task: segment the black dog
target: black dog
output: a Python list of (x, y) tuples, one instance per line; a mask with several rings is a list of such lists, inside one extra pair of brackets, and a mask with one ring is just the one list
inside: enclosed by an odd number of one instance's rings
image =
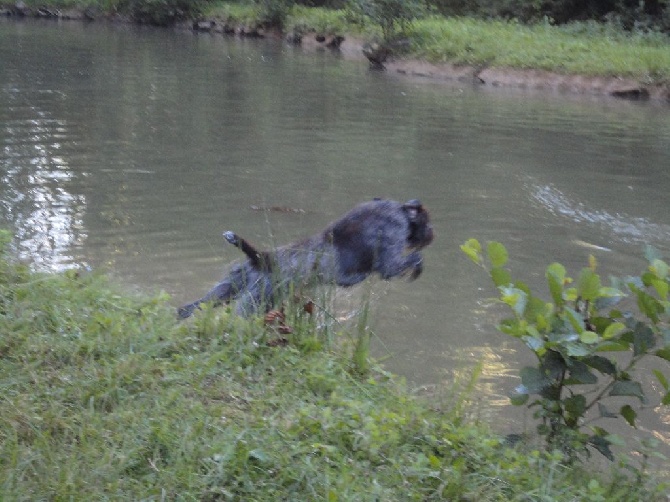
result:
[(242, 315), (249, 315), (257, 312), (260, 308), (270, 309), (288, 292), (290, 284), (306, 285), (323, 284), (335, 284), (341, 286), (351, 286), (360, 282), (374, 271), (386, 280), (408, 273), (411, 281), (415, 279), (422, 273), (422, 257), (420, 250), (432, 242), (433, 232), (428, 213), (419, 200), (411, 200), (403, 204), (395, 201), (377, 199), (359, 205), (330, 225), (323, 231), (309, 238), (269, 251), (260, 251), (233, 232), (224, 232), (225, 239), (243, 251), (248, 259), (233, 266), (227, 277), (199, 300), (178, 308), (178, 317), (187, 318), (204, 302), (214, 302), (219, 305), (237, 299), (236, 311)]

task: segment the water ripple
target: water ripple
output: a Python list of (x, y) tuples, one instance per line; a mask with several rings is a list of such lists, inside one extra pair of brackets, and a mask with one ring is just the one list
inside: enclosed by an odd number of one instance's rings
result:
[(567, 218), (576, 223), (596, 225), (610, 232), (623, 242), (634, 244), (648, 243), (654, 241), (670, 242), (670, 225), (654, 223), (645, 218), (635, 217), (620, 213), (613, 214), (606, 211), (590, 208), (583, 203), (572, 200), (551, 184), (543, 185), (528, 183), (526, 187), (532, 199), (553, 215)]

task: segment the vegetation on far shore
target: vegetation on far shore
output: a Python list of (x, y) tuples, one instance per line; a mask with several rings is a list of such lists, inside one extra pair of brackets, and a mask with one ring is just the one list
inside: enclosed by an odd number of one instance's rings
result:
[[(352, 0), (348, 3), (334, 2), (340, 8), (308, 7), (289, 0), (261, 0), (240, 2), (169, 0), (108, 0), (97, 4), (98, 11), (107, 14), (124, 14), (139, 22), (166, 24), (184, 20), (213, 19), (233, 24), (279, 26), (286, 33), (315, 33), (347, 36), (353, 34), (365, 40), (392, 42), (394, 52), (401, 57), (423, 59), (433, 62), (522, 69), (539, 69), (560, 73), (592, 76), (633, 78), (646, 85), (668, 84), (670, 80), (670, 37), (652, 24), (631, 23), (631, 29), (625, 30), (621, 17), (609, 17), (606, 22), (578, 21), (557, 25), (547, 16), (525, 24), (513, 18), (452, 17), (442, 15), (421, 0)], [(45, 4), (60, 8), (92, 9), (90, 0), (23, 0), (27, 6), (34, 9)], [(664, 16), (657, 23), (666, 22)], [(453, 7), (451, 11), (464, 11)]]
[(0, 500), (417, 500), (508, 501), (587, 500), (591, 501), (664, 500), (665, 486), (623, 457), (613, 464), (611, 474), (568, 463), (564, 453), (523, 444), (513, 448), (469, 415), (472, 381), (457, 382), (440, 397), (416, 398), (398, 379), (369, 364), (364, 343), (365, 322), (360, 323), (360, 334), (336, 332), (319, 325), (300, 307), (288, 308), (285, 322), (293, 331), (283, 335), (260, 319), (248, 321), (231, 316), (225, 309), (205, 310), (188, 322), (178, 322), (165, 294), (146, 299), (126, 295), (98, 274), (71, 270), (60, 274), (37, 274), (8, 257), (10, 235), (0, 232), (0, 384)]

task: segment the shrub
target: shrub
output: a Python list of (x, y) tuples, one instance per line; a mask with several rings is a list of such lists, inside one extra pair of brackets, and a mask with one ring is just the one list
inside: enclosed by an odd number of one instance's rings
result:
[(141, 23), (162, 26), (167, 26), (186, 19), (196, 18), (202, 11), (205, 0), (123, 0), (119, 3), (118, 7), (121, 12), (126, 12), (132, 17), (134, 21)]
[[(535, 408), (535, 417), (540, 419), (538, 431), (550, 448), (560, 448), (572, 459), (592, 447), (613, 461), (611, 446), (618, 440), (602, 427), (593, 426), (585, 433), (585, 426), (594, 418), (622, 418), (634, 428), (637, 414), (633, 405), (646, 403), (647, 397), (633, 371), (643, 357), (653, 356), (670, 362), (670, 300), (670, 268), (655, 250), (649, 248), (646, 254), (650, 265), (639, 277), (611, 278), (611, 286), (604, 286), (596, 270), (596, 258), (590, 257), (589, 266), (582, 269), (576, 281), (566, 275), (566, 270), (559, 262), (547, 266), (546, 277), (552, 301), (546, 302), (533, 294), (526, 284), (513, 280), (506, 267), (507, 252), (502, 244), (493, 241), (488, 244), (486, 261), (479, 242), (473, 238), (460, 247), (475, 263), (487, 268), (500, 294), (499, 300), (510, 308), (513, 315), (499, 323), (498, 330), (522, 341), (537, 357), (537, 366), (521, 369), (521, 383), (511, 397), (513, 404), (520, 405), (528, 403), (531, 395), (537, 397), (528, 405)], [(661, 405), (670, 405), (670, 383), (663, 373), (654, 369), (654, 374), (664, 392)], [(636, 300), (638, 315), (615, 308), (629, 294)], [(615, 410), (607, 403), (610, 397), (628, 398), (629, 402)], [(586, 385), (595, 386), (596, 390), (583, 391)], [(627, 358), (614, 356), (623, 352), (627, 353)], [(593, 410), (588, 420), (586, 414)]]
[(288, 18), (284, 27), (288, 31), (300, 32), (307, 30), (313, 30), (320, 34), (329, 35), (342, 35), (351, 30), (351, 26), (347, 26), (347, 12), (343, 9), (313, 9), (300, 6), (294, 6), (291, 10)]
[(508, 19), (517, 19), (524, 22), (533, 22), (548, 19), (557, 24), (588, 20), (615, 22), (627, 30), (659, 30), (667, 32), (670, 28), (670, 6), (666, 0), (586, 0), (582, 1), (564, 0), (431, 0), (431, 4), (440, 12), (446, 15), (474, 15), (482, 17), (498, 17)]
[(293, 3), (291, 0), (254, 0), (254, 2), (258, 7), (260, 12), (261, 24), (282, 28), (288, 15), (290, 8)]
[(409, 23), (415, 19), (423, 16), (426, 12), (426, 3), (422, 0), (352, 0), (351, 7), (352, 11), (361, 13), (364, 17), (369, 18), (372, 22), (380, 27), (384, 41), (390, 41), (404, 34)]

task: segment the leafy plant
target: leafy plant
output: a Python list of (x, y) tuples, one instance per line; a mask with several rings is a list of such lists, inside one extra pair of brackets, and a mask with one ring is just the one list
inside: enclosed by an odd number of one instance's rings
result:
[(320, 9), (310, 8), (299, 5), (294, 5), (291, 9), (284, 26), (285, 31), (297, 31), (304, 32), (312, 30), (318, 34), (331, 35), (341, 35), (349, 33), (353, 30), (353, 26), (347, 26), (347, 16), (348, 12), (344, 9)]
[(121, 11), (129, 13), (133, 20), (140, 23), (162, 26), (168, 26), (180, 21), (197, 17), (202, 10), (205, 0), (121, 0), (116, 7)]
[(263, 24), (279, 28), (283, 27), (290, 12), (291, 7), (294, 3), (290, 0), (253, 0), (260, 10), (261, 22)]
[(383, 40), (386, 42), (391, 41), (406, 32), (408, 24), (415, 19), (422, 17), (426, 12), (427, 8), (424, 0), (352, 0), (351, 5), (351, 10), (360, 12), (365, 17), (369, 19), (381, 28)]
[[(669, 294), (670, 286), (670, 268), (655, 249), (648, 248), (646, 254), (650, 266), (639, 277), (611, 278), (611, 286), (605, 286), (596, 270), (597, 264), (593, 255), (589, 259), (589, 265), (581, 270), (576, 280), (571, 279), (561, 264), (553, 263), (547, 267), (545, 274), (552, 302), (546, 302), (533, 294), (526, 284), (513, 280), (506, 266), (509, 254), (500, 242), (488, 242), (485, 258), (481, 244), (474, 238), (461, 245), (462, 251), (477, 264), (486, 268), (500, 294), (499, 300), (510, 308), (513, 315), (501, 321), (497, 328), (502, 332), (523, 341), (537, 358), (537, 366), (520, 370), (521, 382), (511, 397), (513, 405), (528, 404), (531, 395), (537, 397), (528, 405), (536, 408), (535, 416), (541, 420), (537, 432), (546, 438), (547, 447), (563, 449), (571, 459), (591, 446), (613, 461), (611, 445), (620, 440), (601, 427), (592, 425), (588, 433), (583, 429), (595, 419), (621, 417), (634, 428), (637, 415), (634, 404), (644, 404), (647, 399), (642, 385), (631, 373), (642, 358), (651, 355), (670, 362)], [(664, 405), (670, 404), (670, 383), (662, 372), (654, 370), (654, 375), (665, 392), (660, 402)], [(614, 308), (628, 295), (635, 299), (638, 310), (637, 315)], [(631, 400), (614, 411), (606, 403), (610, 397), (622, 397)], [(625, 351), (629, 357), (618, 356)]]

